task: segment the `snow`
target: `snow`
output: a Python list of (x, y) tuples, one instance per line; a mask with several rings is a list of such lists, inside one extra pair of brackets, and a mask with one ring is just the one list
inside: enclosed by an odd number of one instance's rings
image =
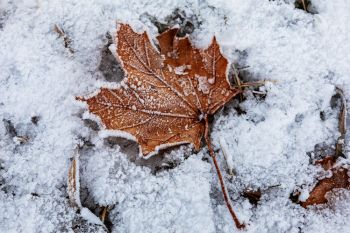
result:
[[(196, 155), (189, 145), (171, 148), (146, 160), (138, 157), (138, 147), (136, 143), (115, 138), (126, 134), (104, 132), (97, 118), (86, 112), (86, 105), (76, 101), (75, 97), (95, 93), (100, 86), (117, 87), (120, 77), (113, 76), (112, 81), (105, 78), (99, 68), (105, 45), (112, 50), (116, 47), (107, 43), (106, 34), (115, 35), (116, 21), (130, 23), (138, 32), (146, 29), (153, 39), (158, 34), (153, 17), (162, 23), (170, 22), (181, 26), (181, 19), (168, 20), (177, 7), (187, 19), (193, 22), (193, 32), (189, 37), (198, 47), (206, 48), (215, 34), (225, 56), (237, 66), (246, 81), (272, 80), (259, 90), (267, 96), (256, 94), (248, 90), (244, 92), (245, 102), (233, 101), (215, 115), (211, 136), (235, 211), (240, 219), (245, 222), (249, 233), (284, 232), (324, 233), (329, 232), (350, 232), (350, 191), (338, 190), (330, 198), (330, 204), (306, 209), (291, 201), (290, 194), (300, 192), (299, 200), (306, 199), (320, 174), (328, 175), (309, 161), (319, 158), (314, 147), (333, 147), (339, 135), (338, 124), (339, 107), (330, 105), (337, 86), (342, 89), (346, 100), (350, 101), (350, 23), (350, 2), (346, 0), (311, 0), (317, 14), (310, 14), (294, 8), (294, 1), (241, 0), (119, 1), (111, 0), (91, 1), (2, 0), (0, 4), (0, 207), (0, 232), (71, 232), (79, 230), (83, 232), (106, 232), (105, 228), (94, 224), (99, 221), (92, 214), (98, 215), (98, 206), (112, 206), (108, 219), (112, 224), (111, 232), (221, 232), (228, 233), (239, 232), (234, 226), (223, 200), (216, 175), (205, 147)], [(81, 202), (85, 208), (80, 212), (70, 206), (67, 196), (67, 173), (77, 145), (80, 145), (80, 166)], [(261, 190), (262, 196), (257, 205), (250, 203), (242, 194), (246, 189)], [(74, 53), (64, 46), (64, 39), (53, 30), (56, 23), (72, 41), (70, 45)], [(345, 157), (340, 164), (349, 164), (349, 136), (345, 135)], [(175, 164), (172, 169), (162, 169), (164, 164)], [(231, 168), (236, 175), (228, 174)], [(237, 109), (246, 112), (241, 115)]]
[(224, 138), (222, 136), (219, 140), (220, 147), (225, 158), (228, 170), (228, 173), (232, 175), (234, 174), (234, 162), (232, 154), (233, 153), (237, 154), (236, 153), (235, 147), (231, 148), (234, 149), (229, 151), (227, 144)]
[(189, 73), (185, 72), (186, 69), (190, 69), (190, 66), (189, 68), (185, 65), (181, 66), (175, 67), (175, 71), (174, 69), (175, 74), (180, 75), (185, 75)]
[(300, 200), (298, 201), (304, 202), (308, 199), (310, 195), (308, 191), (306, 190), (301, 190), (301, 192), (298, 199)]
[(81, 216), (85, 219), (90, 223), (100, 225), (104, 226), (103, 225), (103, 224), (100, 219), (87, 208), (86, 209), (85, 207), (81, 209)]
[(200, 91), (205, 94), (209, 94), (209, 87), (207, 77), (201, 76), (195, 75), (197, 76), (195, 76), (198, 81), (198, 91)]

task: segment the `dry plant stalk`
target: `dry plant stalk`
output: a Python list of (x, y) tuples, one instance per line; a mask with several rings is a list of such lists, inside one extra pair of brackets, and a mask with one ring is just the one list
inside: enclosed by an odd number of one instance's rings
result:
[(108, 206), (101, 206), (101, 209), (99, 213), (99, 217), (102, 223), (105, 224), (105, 223), (108, 219), (108, 217), (110, 210), (114, 207), (112, 206), (106, 205)]
[(134, 139), (140, 146), (140, 154), (145, 158), (155, 154), (162, 148), (190, 142), (198, 152), (200, 148), (203, 136), (214, 163), (226, 204), (237, 227), (241, 229), (244, 225), (239, 222), (233, 210), (215, 154), (211, 146), (209, 131), (208, 117), (213, 114), (230, 100), (241, 92), (240, 88), (232, 87), (228, 80), (229, 61), (221, 54), (219, 46), (214, 36), (208, 48), (204, 49), (199, 49), (193, 46), (187, 37), (180, 38), (176, 36), (178, 32), (177, 28), (170, 29), (159, 35), (157, 39), (160, 51), (153, 45), (146, 32), (136, 33), (128, 24), (119, 24), (116, 36), (116, 49), (117, 57), (121, 63), (126, 76), (116, 89), (101, 88), (99, 93), (89, 98), (76, 97), (82, 101), (86, 101), (90, 112), (99, 116), (106, 129), (120, 132), (120, 136)]
[(343, 149), (344, 149), (344, 145), (346, 130), (346, 126), (347, 110), (346, 99), (343, 92), (341, 88), (336, 87), (336, 93), (340, 96), (341, 100), (341, 105), (340, 109), (339, 118), (338, 128), (340, 135), (337, 140), (335, 151), (335, 157), (337, 158), (341, 156), (344, 156)]
[[(100, 219), (96, 216), (87, 208), (82, 205), (80, 197), (80, 182), (79, 177), (80, 173), (79, 166), (79, 155), (78, 148), (76, 148), (74, 153), (75, 153), (72, 161), (69, 167), (68, 172), (68, 186), (67, 190), (69, 198), (70, 204), (74, 207), (80, 210), (82, 217), (89, 221), (92, 221), (90, 216), (94, 216), (92, 218), (95, 218), (99, 221), (92, 222), (95, 224), (101, 225), (107, 232), (109, 232), (107, 228), (104, 224), (104, 222), (108, 213), (107, 214), (108, 209), (106, 208)], [(84, 215), (83, 217), (83, 213), (84, 211)]]
[(76, 207), (81, 208), (82, 206), (80, 198), (80, 194), (79, 175), (79, 157), (77, 152), (75, 152), (75, 154), (71, 164), (70, 165), (68, 172), (68, 191), (69, 199), (71, 203), (71, 205)]

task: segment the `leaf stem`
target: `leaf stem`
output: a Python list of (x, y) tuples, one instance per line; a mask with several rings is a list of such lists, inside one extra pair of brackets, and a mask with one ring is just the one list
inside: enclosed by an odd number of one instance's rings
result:
[(213, 160), (214, 164), (219, 180), (221, 188), (224, 198), (226, 205), (232, 217), (237, 228), (240, 229), (244, 228), (246, 226), (243, 224), (241, 224), (236, 215), (233, 209), (231, 201), (229, 198), (228, 192), (225, 185), (219, 166), (216, 159), (216, 156), (211, 146), (211, 143), (209, 135), (209, 129), (208, 118), (206, 115), (205, 120), (205, 139), (210, 155)]

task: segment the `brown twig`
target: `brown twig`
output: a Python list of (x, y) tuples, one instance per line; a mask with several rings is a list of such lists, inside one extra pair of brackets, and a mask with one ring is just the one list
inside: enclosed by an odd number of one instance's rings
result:
[(218, 177), (226, 205), (234, 221), (237, 228), (240, 229), (242, 229), (246, 226), (243, 224), (241, 224), (236, 215), (233, 209), (232, 204), (229, 198), (228, 192), (225, 185), (219, 166), (216, 159), (216, 156), (211, 146), (211, 144), (209, 134), (209, 129), (208, 118), (206, 115), (205, 120), (205, 140), (211, 157), (212, 157), (214, 164)]

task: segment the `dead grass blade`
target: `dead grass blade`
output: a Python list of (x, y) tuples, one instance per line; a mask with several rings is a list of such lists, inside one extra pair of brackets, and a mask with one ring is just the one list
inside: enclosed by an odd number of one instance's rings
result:
[(76, 150), (73, 159), (68, 171), (68, 192), (69, 198), (71, 205), (75, 207), (82, 208), (82, 206), (80, 198), (80, 192), (79, 173), (79, 154), (77, 150), (76, 148)]

